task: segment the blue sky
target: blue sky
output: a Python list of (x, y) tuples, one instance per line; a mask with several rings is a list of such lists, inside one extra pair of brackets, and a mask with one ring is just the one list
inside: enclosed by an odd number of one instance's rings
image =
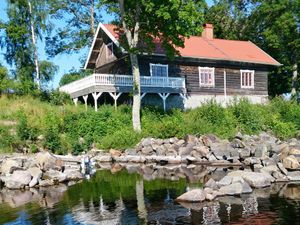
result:
[[(59, 82), (62, 75), (68, 72), (73, 68), (78, 70), (81, 66), (81, 64), (79, 60), (82, 56), (88, 53), (89, 49), (88, 47), (77, 54), (63, 54), (47, 60), (51, 61), (58, 66), (59, 66), (59, 70), (54, 79), (49, 85), (50, 88), (54, 88), (58, 87)], [(0, 20), (7, 20), (6, 11), (7, 6), (6, 1), (7, 0), (0, 0)], [(43, 41), (38, 41), (38, 48), (39, 60), (43, 60), (47, 59), (47, 55), (45, 53), (44, 49), (45, 45)], [(0, 49), (0, 63), (5, 66), (10, 67), (6, 64), (3, 56), (4, 50)], [(112, 18), (108, 15), (104, 13), (103, 14), (103, 21), (104, 23), (108, 23), (110, 22)], [(213, 0), (206, 0), (206, 1), (210, 6), (213, 2)], [(0, 35), (4, 35), (2, 34), (0, 33)]]

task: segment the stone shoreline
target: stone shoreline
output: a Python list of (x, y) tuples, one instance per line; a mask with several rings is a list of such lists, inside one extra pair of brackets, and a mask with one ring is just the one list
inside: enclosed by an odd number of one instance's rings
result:
[[(296, 181), (300, 180), (300, 163), (300, 140), (294, 139), (283, 142), (265, 132), (258, 135), (245, 135), (237, 134), (233, 140), (222, 140), (213, 135), (204, 135), (199, 137), (191, 135), (187, 135), (184, 139), (171, 138), (162, 140), (163, 139), (144, 138), (134, 149), (128, 149), (123, 152), (117, 150), (103, 151), (97, 149), (93, 149), (86, 154), (98, 169), (105, 168), (109, 164), (117, 165), (136, 164), (141, 166), (150, 164), (167, 165), (185, 165), (189, 166), (193, 165), (239, 167), (238, 175), (233, 176), (240, 178), (229, 179), (232, 175), (228, 174), (226, 179), (231, 181), (226, 185), (217, 185), (219, 190), (224, 186), (233, 185), (241, 189), (239, 183), (246, 186), (245, 182), (256, 189), (256, 186), (251, 184), (247, 176), (262, 177), (266, 177), (266, 183), (281, 182)], [(59, 156), (46, 152), (41, 152), (35, 155), (22, 155), (18, 154), (8, 155), (0, 155), (0, 182), (6, 187), (12, 189), (22, 189), (32, 187), (42, 187), (81, 180), (85, 177), (80, 173), (80, 164), (83, 156)], [(206, 190), (208, 194), (213, 194), (215, 190), (210, 187), (213, 190)]]

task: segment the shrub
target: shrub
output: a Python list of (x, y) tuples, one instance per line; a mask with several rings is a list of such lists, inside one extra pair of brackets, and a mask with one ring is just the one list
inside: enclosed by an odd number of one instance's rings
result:
[(13, 152), (15, 147), (18, 142), (18, 141), (15, 136), (11, 134), (10, 130), (6, 127), (1, 127), (0, 125), (0, 152)]
[(50, 113), (46, 116), (45, 120), (45, 124), (46, 126), (45, 130), (44, 147), (45, 147), (49, 150), (55, 153), (60, 150), (61, 147), (60, 134), (59, 124), (60, 118), (53, 114), (54, 113)]
[(27, 140), (34, 140), (37, 138), (38, 134), (38, 133), (37, 129), (28, 125), (28, 121), (27, 117), (22, 109), (20, 112), (19, 110), (19, 119), (17, 127), (17, 133), (20, 139), (24, 141)]

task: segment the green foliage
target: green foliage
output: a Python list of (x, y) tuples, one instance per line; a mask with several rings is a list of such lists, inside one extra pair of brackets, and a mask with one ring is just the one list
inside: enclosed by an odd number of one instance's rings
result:
[(60, 81), (59, 85), (62, 86), (77, 80), (89, 75), (93, 72), (88, 70), (82, 71), (71, 70), (69, 73), (63, 75)]
[[(251, 104), (246, 100), (236, 101), (225, 108), (211, 101), (198, 108), (184, 112), (178, 110), (174, 110), (164, 113), (161, 109), (153, 108), (143, 108), (142, 113), (142, 119), (143, 131), (139, 134), (134, 132), (131, 127), (131, 107), (123, 105), (118, 107), (116, 111), (112, 105), (101, 105), (97, 113), (91, 107), (86, 111), (82, 105), (75, 106), (67, 104), (58, 106), (28, 97), (12, 97), (6, 99), (3, 95), (0, 99), (0, 119), (11, 120), (19, 119), (16, 127), (1, 128), (0, 146), (6, 151), (10, 151), (29, 142), (29, 147), (34, 153), (39, 147), (44, 147), (58, 154), (65, 154), (69, 152), (79, 154), (90, 149), (95, 145), (102, 149), (125, 149), (136, 145), (143, 137), (151, 137), (164, 139), (174, 137), (182, 138), (188, 134), (202, 135), (211, 133), (223, 138), (233, 138), (238, 131), (248, 134), (256, 134), (263, 131), (270, 132), (282, 139), (298, 137), (300, 128), (300, 105), (296, 102), (276, 98), (265, 105), (257, 105)], [(36, 138), (40, 135), (45, 137), (42, 143)]]
[(60, 92), (57, 90), (53, 91), (50, 94), (49, 102), (54, 105), (62, 105), (71, 104), (72, 102), (72, 101), (69, 95), (65, 93), (61, 92)]
[(26, 115), (22, 109), (19, 113), (19, 119), (17, 127), (17, 134), (20, 139), (20, 140), (24, 141), (29, 140), (36, 140), (37, 136), (37, 129), (33, 127), (28, 124), (28, 120)]
[(60, 118), (56, 115), (53, 113), (49, 113), (45, 118), (45, 126), (46, 124), (45, 130), (45, 134), (44, 147), (53, 152), (57, 153), (58, 150), (59, 152), (61, 147), (60, 132), (60, 124), (61, 118)]

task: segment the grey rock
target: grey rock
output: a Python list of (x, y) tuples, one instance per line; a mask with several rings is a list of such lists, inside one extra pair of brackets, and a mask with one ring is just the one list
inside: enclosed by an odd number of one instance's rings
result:
[(176, 200), (180, 202), (200, 202), (204, 201), (206, 197), (206, 193), (201, 189), (194, 189), (192, 190), (187, 192), (178, 197)]
[(3, 174), (10, 174), (14, 172), (16, 170), (21, 170), (22, 168), (22, 162), (20, 160), (8, 159), (4, 161), (1, 165), (0, 172)]
[(232, 182), (232, 177), (226, 176), (224, 177), (219, 181), (217, 183), (219, 187), (226, 186), (230, 185)]
[(144, 147), (142, 149), (142, 154), (146, 155), (150, 155), (154, 154), (152, 147), (148, 146)]
[(283, 164), (279, 162), (278, 164), (277, 162), (277, 166), (281, 172), (285, 175), (289, 174), (288, 173), (287, 169), (283, 166)]
[(193, 150), (193, 146), (188, 146), (184, 147), (180, 147), (178, 151), (179, 151), (179, 155), (182, 156), (190, 155), (190, 154)]
[(258, 188), (266, 187), (271, 185), (271, 180), (274, 179), (273, 177), (268, 174), (255, 172), (241, 171), (235, 171), (228, 173), (227, 177), (228, 176), (234, 177), (237, 176), (242, 177), (251, 187)]
[(217, 190), (218, 188), (218, 186), (214, 179), (210, 178), (205, 184), (204, 187), (209, 188), (211, 188), (213, 190)]
[(51, 186), (55, 184), (53, 180), (48, 180), (50, 179), (46, 180), (39, 180), (39, 185), (40, 187), (44, 187)]
[(129, 148), (131, 149), (126, 149), (125, 152), (126, 155), (137, 155), (137, 153), (136, 149), (133, 149)]
[(222, 186), (219, 190), (219, 194), (222, 195), (239, 195), (243, 193), (243, 185), (241, 183), (237, 182), (226, 186)]
[(252, 189), (248, 183), (247, 182), (243, 182), (242, 185), (242, 192), (243, 194), (252, 193), (253, 190)]
[(56, 170), (62, 170), (63, 165), (64, 167), (62, 160), (59, 159), (52, 154), (48, 152), (40, 152), (36, 154), (35, 159), (37, 165), (42, 171), (46, 171), (51, 169)]
[(52, 170), (46, 171), (43, 175), (43, 180), (51, 180), (55, 182), (53, 183), (62, 182), (63, 182), (67, 180), (67, 175), (64, 173), (54, 170), (50, 169)]
[(81, 172), (77, 170), (67, 169), (64, 172), (64, 173), (66, 176), (66, 180), (69, 181), (75, 181), (83, 179), (84, 177), (82, 173), (79, 173)]
[(152, 144), (152, 138), (143, 138), (141, 141), (140, 145), (144, 147), (149, 146)]
[(285, 157), (282, 162), (284, 167), (287, 169), (296, 169), (300, 168), (300, 165), (297, 159), (294, 155), (290, 155), (286, 157)]
[(300, 181), (300, 171), (296, 171), (292, 172), (288, 172), (287, 176), (290, 181)]

